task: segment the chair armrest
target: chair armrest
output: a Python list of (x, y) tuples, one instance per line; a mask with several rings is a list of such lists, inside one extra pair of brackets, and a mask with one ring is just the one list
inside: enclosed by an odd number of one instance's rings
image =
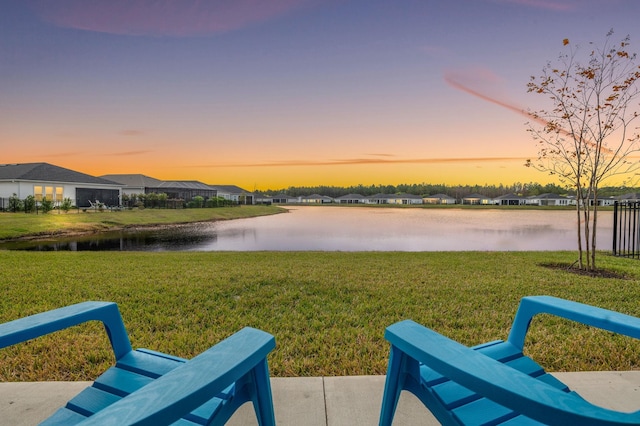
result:
[(266, 363), (266, 356), (275, 346), (275, 337), (263, 331), (247, 327), (243, 329), (204, 352), (124, 398), (109, 406), (83, 421), (81, 425), (146, 425), (169, 424), (179, 419), (214, 397), (254, 368), (262, 362)]
[(388, 327), (384, 337), (398, 350), (419, 362), (424, 364), (453, 381), (488, 399), (533, 419), (548, 424), (612, 425), (637, 424), (640, 420), (640, 413), (622, 413), (595, 406), (572, 393), (566, 393), (558, 389), (437, 333), (410, 320), (406, 320)]
[(131, 345), (116, 303), (110, 302), (84, 302), (41, 313), (0, 324), (0, 348), (2, 348), (48, 334), (86, 322), (95, 320), (103, 322), (117, 360), (132, 350)]
[(550, 296), (532, 296), (521, 299), (508, 340), (512, 344), (521, 350), (523, 349), (525, 338), (533, 316), (543, 313), (550, 314), (584, 324), (631, 337), (640, 338), (640, 319), (635, 317), (609, 310)]

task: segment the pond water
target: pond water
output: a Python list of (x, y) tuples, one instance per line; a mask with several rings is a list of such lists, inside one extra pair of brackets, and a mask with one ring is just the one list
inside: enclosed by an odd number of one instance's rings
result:
[[(134, 232), (121, 232), (37, 242), (16, 242), (0, 244), (0, 249), (37, 250), (82, 250), (159, 251), (464, 251), (470, 250), (493, 251), (521, 251), (576, 250), (576, 212), (567, 210), (523, 210), (491, 209), (328, 207), (290, 207), (288, 213), (261, 217), (172, 227), (168, 229), (145, 230)], [(599, 212), (598, 249), (608, 250), (612, 248), (613, 215), (611, 211)]]

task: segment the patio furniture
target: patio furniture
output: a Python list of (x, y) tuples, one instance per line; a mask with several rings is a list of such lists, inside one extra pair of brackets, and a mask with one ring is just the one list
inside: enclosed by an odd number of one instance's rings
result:
[(252, 402), (260, 425), (274, 425), (275, 422), (266, 356), (275, 346), (275, 339), (269, 333), (246, 327), (190, 360), (184, 359), (145, 349), (132, 350), (117, 304), (106, 302), (84, 302), (0, 324), (0, 349), (9, 346), (89, 321), (101, 321), (104, 325), (114, 352), (116, 363), (79, 394), (42, 424), (86, 424), (115, 425), (142, 424), (155, 425), (175, 423), (181, 425), (208, 424), (223, 425), (244, 402)]
[(406, 390), (415, 394), (443, 425), (478, 425), (482, 424), (529, 425), (537, 424), (564, 425), (607, 425), (640, 424), (640, 412), (624, 413), (599, 407), (585, 400), (543, 369), (540, 365), (523, 353), (525, 337), (532, 319), (537, 314), (546, 313), (580, 323), (640, 339), (640, 319), (612, 311), (549, 296), (535, 296), (522, 299), (507, 341), (496, 341), (468, 348), (408, 319), (387, 327), (385, 337), (391, 344), (391, 349), (379, 425), (391, 425), (401, 391)]

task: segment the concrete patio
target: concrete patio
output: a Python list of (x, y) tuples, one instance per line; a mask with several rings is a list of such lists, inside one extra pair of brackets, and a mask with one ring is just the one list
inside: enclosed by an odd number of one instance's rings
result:
[[(348, 376), (341, 377), (272, 378), (272, 387), (277, 424), (285, 426), (342, 426), (377, 425), (385, 376)], [(0, 425), (33, 425), (44, 419), (91, 382), (39, 382), (35, 383), (0, 383)], [(640, 409), (640, 371), (627, 372), (602, 372), (558, 373), (554, 374), (585, 398), (602, 406), (618, 410), (633, 411)], [(394, 424), (398, 426), (421, 425), (438, 425), (436, 421), (414, 396), (405, 392), (401, 397)], [(236, 426), (257, 424), (250, 404), (245, 404), (232, 418), (228, 425)]]

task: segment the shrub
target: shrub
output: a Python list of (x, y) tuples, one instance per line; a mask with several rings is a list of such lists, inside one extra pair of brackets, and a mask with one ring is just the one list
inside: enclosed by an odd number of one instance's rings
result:
[(199, 208), (203, 207), (204, 203), (204, 198), (201, 196), (196, 196), (188, 203), (188, 207), (193, 208)]
[(34, 212), (36, 208), (36, 200), (34, 196), (30, 195), (25, 198), (25, 199), (23, 203), (25, 212)]
[(60, 209), (66, 213), (71, 209), (72, 205), (72, 200), (69, 198), (64, 198), (62, 204), (60, 205)]
[(52, 200), (46, 197), (42, 199), (41, 204), (41, 208), (43, 213), (47, 213), (52, 210), (53, 210), (54, 205)]
[(13, 212), (17, 212), (22, 210), (23, 208), (23, 201), (18, 198), (17, 194), (14, 193), (9, 199), (9, 211)]

